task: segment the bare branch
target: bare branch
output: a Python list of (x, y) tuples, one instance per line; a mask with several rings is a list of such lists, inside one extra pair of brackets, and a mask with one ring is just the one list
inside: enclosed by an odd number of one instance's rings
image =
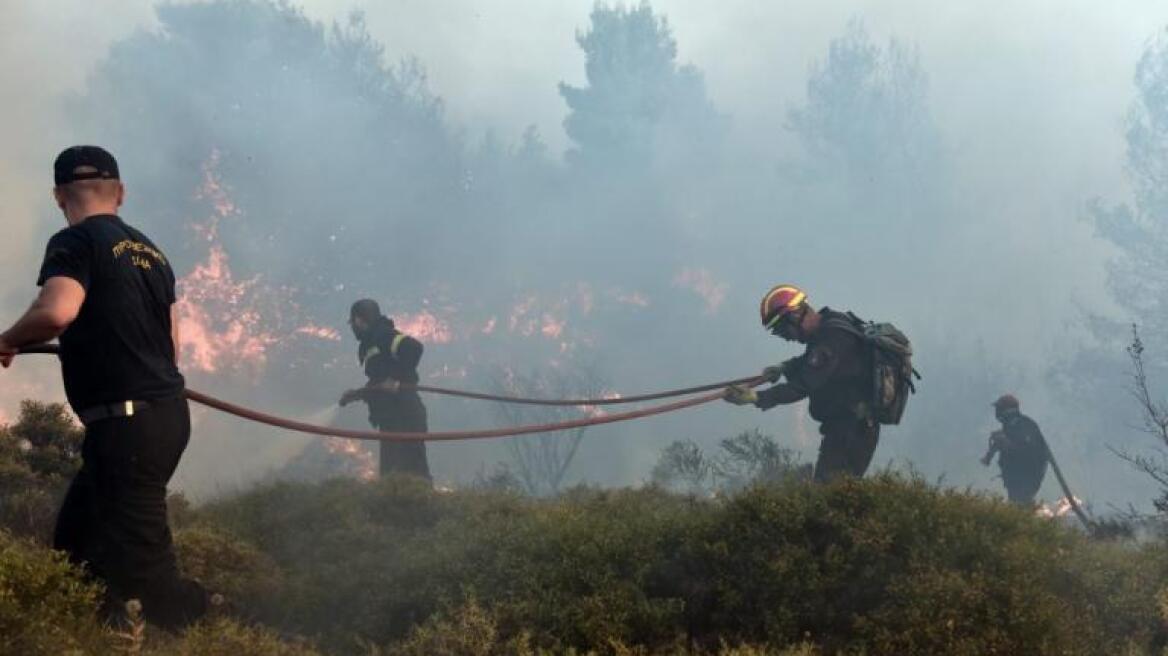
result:
[[(534, 495), (559, 493), (587, 429), (579, 428), (567, 434), (553, 433), (516, 437), (507, 441), (508, 451), (519, 479), (528, 493)], [(601, 380), (590, 370), (577, 368), (573, 370), (549, 369), (529, 375), (523, 375), (501, 367), (492, 377), (492, 387), (500, 394), (549, 398), (570, 398), (599, 396), (603, 390)], [(554, 406), (526, 406), (499, 403), (495, 407), (497, 418), (508, 425), (557, 423), (585, 416), (592, 409)]]

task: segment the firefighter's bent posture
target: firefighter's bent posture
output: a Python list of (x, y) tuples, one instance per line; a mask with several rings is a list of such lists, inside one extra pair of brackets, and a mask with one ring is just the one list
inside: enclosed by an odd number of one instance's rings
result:
[[(367, 386), (345, 392), (340, 401), (341, 406), (361, 399), (368, 405), (370, 423), (379, 430), (386, 432), (428, 432), (427, 411), (417, 391), (411, 388), (419, 382), (417, 368), (423, 353), (423, 345), (417, 340), (398, 331), (391, 319), (381, 314), (378, 304), (374, 300), (364, 299), (353, 304), (350, 313), (350, 325), (359, 343), (358, 358), (368, 379)], [(384, 442), (380, 443), (380, 472), (382, 476), (395, 472), (412, 474), (430, 480), (431, 476), (424, 442)]]
[(817, 311), (808, 304), (806, 294), (793, 286), (781, 285), (769, 291), (761, 303), (761, 319), (765, 328), (781, 338), (807, 345), (805, 352), (800, 356), (764, 370), (763, 377), (771, 383), (785, 376), (787, 380), (758, 393), (742, 385), (726, 389), (725, 400), (736, 405), (753, 405), (764, 410), (809, 398), (809, 414), (820, 423), (822, 438), (813, 478), (818, 482), (825, 482), (840, 474), (863, 477), (872, 459), (879, 439), (879, 426), (870, 407), (872, 392), (872, 372), (862, 335), (858, 334), (849, 315), (824, 308)]

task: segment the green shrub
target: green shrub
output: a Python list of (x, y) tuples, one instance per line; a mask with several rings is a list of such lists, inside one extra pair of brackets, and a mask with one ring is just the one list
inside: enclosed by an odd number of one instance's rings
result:
[(528, 633), (522, 633), (509, 639), (503, 639), (494, 615), (472, 598), (454, 610), (439, 612), (411, 631), (407, 639), (393, 645), (384, 652), (386, 656), (548, 656), (561, 653), (589, 656), (600, 654), (619, 656), (814, 656), (819, 653), (813, 646), (805, 644), (787, 648), (743, 645), (733, 647), (724, 645), (712, 651), (690, 649), (682, 639), (671, 645), (652, 649), (642, 646), (628, 646), (616, 640), (597, 649), (582, 651), (571, 649), (561, 652), (533, 647)]
[(0, 531), (0, 633), (4, 646), (4, 653), (28, 656), (103, 653), (108, 645), (106, 633), (95, 622), (95, 610), (100, 589), (86, 580), (59, 555), (25, 540), (16, 539)]
[(269, 629), (245, 626), (226, 619), (220, 619), (199, 624), (187, 630), (180, 639), (161, 640), (150, 646), (147, 653), (170, 656), (317, 656), (321, 653), (304, 643), (286, 641)]
[(726, 644), (776, 649), (809, 641), (830, 653), (907, 654), (950, 653), (1106, 654), (1118, 646), (1147, 647), (1160, 630), (1156, 594), (1168, 568), (1162, 547), (1136, 548), (1113, 542), (1094, 543), (1078, 533), (988, 498), (932, 488), (920, 480), (886, 474), (862, 481), (846, 480), (822, 487), (791, 481), (714, 500), (677, 496), (658, 489), (601, 491), (577, 488), (554, 500), (533, 500), (506, 493), (460, 492), (438, 495), (416, 481), (393, 479), (378, 482), (334, 481), (318, 486), (274, 484), (200, 510), (201, 521), (218, 523), (272, 556), (285, 575), (261, 613), (270, 622), (320, 638), (333, 649), (351, 651), (355, 636), (381, 645), (410, 645), (445, 633), (418, 634), (416, 627), (440, 617), (448, 624), (468, 598), (473, 598), (489, 619), (494, 645), (524, 638), (532, 649), (610, 652), (615, 644), (656, 652), (685, 646), (714, 654)]
[(410, 631), (408, 638), (390, 647), (386, 652), (387, 656), (432, 656), (439, 655), (462, 656), (523, 656), (536, 654), (530, 646), (526, 635), (521, 635), (506, 643), (500, 640), (499, 630), (495, 618), (476, 601), (472, 599), (452, 612), (438, 612)]
[(0, 528), (19, 536), (30, 537), (47, 543), (51, 536), (57, 510), (69, 480), (80, 466), (80, 454), (83, 432), (72, 420), (64, 404), (23, 401), (17, 422), (0, 428)]
[(200, 581), (210, 590), (224, 594), (236, 604), (270, 597), (278, 591), (282, 574), (271, 558), (250, 544), (229, 535), (220, 529), (204, 525), (198, 525), (179, 530), (175, 535), (175, 549), (181, 569), (185, 575)]

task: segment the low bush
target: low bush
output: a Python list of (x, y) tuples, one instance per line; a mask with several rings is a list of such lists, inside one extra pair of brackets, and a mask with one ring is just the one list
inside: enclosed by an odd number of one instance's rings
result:
[(3, 653), (27, 656), (102, 653), (108, 645), (105, 632), (95, 622), (99, 587), (86, 581), (61, 556), (26, 539), (17, 538), (0, 531), (0, 635), (3, 641)]
[[(275, 484), (200, 509), (201, 519), (226, 528), (270, 555), (285, 574), (262, 614), (269, 622), (318, 637), (330, 649), (353, 652), (356, 638), (391, 647), (423, 639), (415, 628), (446, 617), (442, 639), (451, 639), (449, 622), (471, 598), (488, 617), (492, 644), (512, 645), (522, 639), (532, 649), (612, 652), (615, 645), (656, 650), (688, 647), (712, 654), (726, 645), (793, 646), (809, 641), (830, 653), (909, 654), (950, 653), (1095, 654), (1121, 648), (1148, 649), (1159, 638), (1158, 591), (1168, 567), (1161, 547), (1092, 542), (1084, 535), (985, 497), (933, 488), (920, 480), (885, 473), (863, 481), (845, 480), (822, 487), (795, 481), (753, 487), (721, 499), (701, 499), (658, 490), (574, 490), (554, 500), (533, 500), (506, 493), (478, 492), (436, 493), (410, 478), (374, 482), (334, 481), (318, 486)], [(482, 643), (486, 624), (467, 623), (465, 640)]]

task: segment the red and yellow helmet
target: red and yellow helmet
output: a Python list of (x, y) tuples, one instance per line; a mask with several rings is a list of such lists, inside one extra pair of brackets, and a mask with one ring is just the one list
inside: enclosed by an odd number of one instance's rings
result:
[(778, 285), (773, 288), (764, 296), (760, 305), (761, 322), (766, 329), (771, 330), (783, 316), (800, 308), (806, 301), (807, 295), (797, 287), (790, 285)]

